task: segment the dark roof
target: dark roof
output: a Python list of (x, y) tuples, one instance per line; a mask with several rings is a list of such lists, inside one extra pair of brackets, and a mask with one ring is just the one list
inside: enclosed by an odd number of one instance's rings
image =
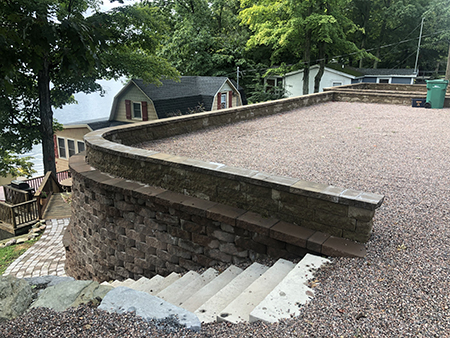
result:
[(407, 76), (414, 76), (416, 75), (414, 71), (414, 69), (385, 69), (363, 68), (355, 68), (355, 70), (366, 76), (386, 76), (390, 75)]
[(92, 119), (94, 120), (89, 120), (76, 122), (72, 123), (64, 124), (65, 127), (75, 126), (82, 125), (86, 125), (94, 131), (99, 129), (117, 126), (127, 124), (130, 122), (111, 121), (103, 119)]
[(213, 77), (191, 76), (182, 76), (179, 81), (169, 80), (170, 79), (162, 80), (162, 85), (158, 86), (154, 84), (148, 84), (139, 78), (131, 80), (152, 100), (159, 118), (169, 117), (175, 115), (183, 115), (191, 113), (201, 107), (203, 111), (208, 111), (212, 110), (212, 105), (215, 96), (228, 79), (227, 77)]
[(158, 86), (154, 84), (147, 84), (142, 81), (144, 80), (137, 79), (133, 79), (133, 82), (153, 101), (178, 98), (183, 97), (196, 96), (200, 95), (205, 96), (214, 96), (226, 81), (227, 77), (212, 77), (190, 76), (181, 76), (180, 81), (168, 80), (162, 80), (162, 85)]

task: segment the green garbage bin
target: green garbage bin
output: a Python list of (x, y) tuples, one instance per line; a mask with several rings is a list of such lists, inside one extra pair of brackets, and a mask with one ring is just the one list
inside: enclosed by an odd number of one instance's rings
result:
[(425, 106), (425, 108), (429, 108), (442, 109), (444, 105), (445, 96), (449, 80), (427, 80), (427, 96)]

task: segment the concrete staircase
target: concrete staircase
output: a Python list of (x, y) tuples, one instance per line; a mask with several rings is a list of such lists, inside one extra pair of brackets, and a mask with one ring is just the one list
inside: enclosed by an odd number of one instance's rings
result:
[(262, 321), (273, 323), (281, 319), (299, 315), (299, 307), (304, 304), (314, 296), (314, 291), (308, 285), (308, 280), (313, 279), (313, 272), (329, 261), (323, 257), (307, 254), (297, 265), (281, 258), (270, 268), (255, 262), (245, 270), (232, 266), (220, 274), (215, 270), (211, 268), (201, 274), (191, 271), (181, 276), (175, 272), (164, 278), (158, 275), (150, 279), (143, 277), (136, 281), (130, 279), (108, 283), (101, 283), (115, 286), (123, 286), (159, 297), (172, 304), (185, 309), (196, 314), (201, 322), (208, 323), (217, 321), (230, 323)]

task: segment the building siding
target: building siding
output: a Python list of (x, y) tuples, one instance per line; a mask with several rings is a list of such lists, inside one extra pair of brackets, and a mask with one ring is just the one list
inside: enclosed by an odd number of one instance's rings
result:
[[(125, 100), (129, 100), (133, 103), (134, 102), (138, 102), (140, 103), (144, 101), (148, 103), (147, 105), (148, 113), (148, 120), (154, 120), (158, 119), (158, 117), (152, 101), (138, 89), (135, 85), (131, 85), (128, 90), (123, 93), (118, 100), (114, 118), (113, 119), (118, 121), (127, 122), (131, 122), (126, 117)], [(137, 119), (131, 119), (136, 120)]]

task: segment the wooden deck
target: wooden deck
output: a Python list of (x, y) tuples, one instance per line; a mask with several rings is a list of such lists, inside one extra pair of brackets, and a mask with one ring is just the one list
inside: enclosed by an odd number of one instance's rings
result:
[(71, 217), (71, 205), (67, 203), (63, 200), (62, 195), (61, 193), (54, 193), (51, 197), (49, 203), (45, 212), (43, 216), (43, 219), (58, 219), (67, 218)]

